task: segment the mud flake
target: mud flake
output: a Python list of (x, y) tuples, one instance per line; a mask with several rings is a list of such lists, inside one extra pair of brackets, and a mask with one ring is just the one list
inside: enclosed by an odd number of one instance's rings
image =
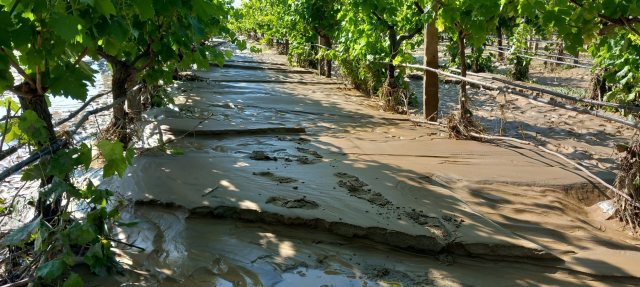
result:
[(368, 184), (362, 181), (356, 176), (341, 172), (337, 172), (333, 175), (342, 179), (338, 181), (338, 186), (347, 189), (350, 195), (358, 198), (366, 200), (373, 204), (383, 207), (389, 206), (393, 203), (390, 201), (379, 192), (372, 192), (371, 188), (365, 189), (362, 187), (369, 186)]
[(308, 199), (304, 197), (297, 199), (290, 199), (280, 196), (269, 197), (265, 202), (266, 203), (281, 207), (293, 209), (315, 209), (319, 208), (319, 204), (317, 202)]
[(404, 214), (416, 223), (420, 225), (432, 227), (443, 227), (443, 225), (441, 221), (436, 217), (429, 216), (424, 214), (421, 214), (415, 211), (404, 212)]
[(279, 176), (271, 172), (266, 171), (268, 172), (255, 172), (252, 174), (256, 175), (261, 176), (273, 181), (280, 183), (291, 183), (298, 182), (298, 179), (293, 178), (284, 176)]
[(300, 156), (302, 157), (298, 157), (296, 161), (299, 163), (304, 165), (309, 164), (316, 164), (322, 162), (322, 160), (315, 158), (317, 159), (310, 159), (309, 157), (305, 156)]
[(250, 159), (255, 160), (268, 161), (272, 160), (277, 161), (277, 157), (274, 156), (274, 157), (269, 156), (266, 152), (262, 151), (253, 151), (249, 156)]
[(436, 256), (436, 259), (442, 264), (448, 266), (450, 266), (454, 264), (454, 259), (450, 254), (444, 253)]
[(316, 151), (309, 149), (298, 147), (295, 148), (299, 151), (299, 152), (311, 155), (317, 158), (323, 158), (323, 156), (321, 155)]
[(287, 141), (294, 142), (294, 143), (302, 145), (307, 144), (311, 142), (311, 140), (304, 138), (300, 137), (298, 138), (294, 138), (286, 136), (277, 136), (277, 139), (280, 141)]

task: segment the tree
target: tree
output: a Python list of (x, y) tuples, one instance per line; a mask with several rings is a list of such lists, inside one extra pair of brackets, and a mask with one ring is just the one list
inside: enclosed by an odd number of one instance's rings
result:
[[(490, 33), (496, 31), (499, 17), (503, 8), (499, 1), (489, 0), (442, 0), (440, 10), (438, 16), (438, 25), (440, 29), (452, 35), (454, 40), (458, 42), (459, 48), (460, 68), (462, 77), (466, 77), (467, 68), (466, 57), (466, 45), (468, 44), (474, 47), (479, 47), (485, 42)], [(472, 114), (469, 108), (469, 101), (466, 90), (466, 83), (462, 82), (460, 88), (459, 104), (460, 106), (460, 120), (465, 123), (470, 123)]]
[[(290, 27), (288, 35), (294, 42), (306, 39), (305, 31), (313, 31), (318, 37), (321, 48), (328, 49), (332, 49), (332, 39), (336, 34), (340, 24), (338, 19), (338, 15), (341, 9), (342, 1), (338, 0), (319, 1), (309, 0), (294, 0), (290, 2)], [(323, 59), (324, 64), (320, 65), (324, 70), (324, 74), (327, 78), (331, 77), (332, 64), (330, 58)]]
[[(138, 0), (124, 3), (119, 9), (118, 17), (110, 21), (105, 18), (99, 18), (96, 22), (97, 37), (102, 44), (95, 49), (95, 54), (108, 61), (112, 69), (112, 94), (114, 101), (126, 96), (128, 91), (141, 80), (150, 85), (160, 82), (171, 83), (173, 75), (172, 71), (179, 68), (188, 68), (194, 64), (200, 69), (209, 68), (209, 57), (206, 52), (223, 65), (225, 55), (214, 49), (198, 44), (214, 35), (228, 35), (236, 42), (235, 35), (225, 26), (229, 8), (227, 2), (215, 0), (151, 1)], [(141, 108), (139, 95), (133, 95), (128, 99), (129, 113), (125, 110), (125, 103), (114, 106), (112, 128), (119, 131), (127, 131), (129, 118), (140, 118)], [(131, 139), (127, 132), (119, 132), (118, 137), (127, 145)]]

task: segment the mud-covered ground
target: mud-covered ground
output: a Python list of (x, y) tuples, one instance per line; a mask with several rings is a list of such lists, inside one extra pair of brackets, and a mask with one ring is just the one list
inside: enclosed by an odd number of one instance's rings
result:
[[(114, 228), (115, 237), (145, 249), (116, 245), (125, 272), (109, 279), (85, 276), (88, 285), (200, 286), (639, 286), (640, 268), (637, 264), (640, 240), (605, 215), (597, 204), (611, 196), (574, 167), (528, 146), (450, 140), (445, 130), (429, 126), (414, 126), (406, 116), (380, 112), (378, 102), (349, 89), (337, 79), (321, 78), (306, 70), (286, 67), (286, 58), (269, 51), (258, 55), (238, 52), (224, 68), (213, 66), (207, 71), (193, 71), (208, 82), (181, 82), (174, 91), (176, 106), (148, 111), (141, 125), (149, 145), (194, 131), (169, 147), (185, 151), (182, 156), (156, 151), (137, 157), (123, 180), (112, 178), (101, 182), (101, 187), (113, 189), (126, 201), (120, 220), (137, 224)], [(609, 182), (615, 177), (616, 155), (611, 151), (612, 144), (627, 140), (632, 131), (614, 123), (472, 88), (476, 114), (491, 134), (521, 135), (520, 126), (529, 139), (533, 139), (571, 157)], [(443, 114), (455, 111), (458, 89), (456, 85), (441, 83), (440, 108)], [(421, 92), (421, 81), (412, 80), (413, 91)]]

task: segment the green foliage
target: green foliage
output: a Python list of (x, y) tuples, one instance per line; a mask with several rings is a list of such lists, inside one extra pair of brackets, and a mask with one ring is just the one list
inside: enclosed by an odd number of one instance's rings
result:
[(34, 234), (40, 225), (40, 219), (42, 218), (38, 218), (31, 222), (26, 224), (15, 230), (6, 236), (2, 242), (2, 246), (19, 246), (24, 247), (24, 243), (28, 242), (31, 238), (32, 234)]
[(64, 287), (82, 287), (84, 283), (80, 276), (77, 274), (73, 272), (70, 272), (70, 275), (65, 282), (63, 286)]
[[(528, 79), (529, 69), (530, 71), (531, 58), (513, 55), (509, 58), (508, 63), (512, 66), (512, 70), (508, 71), (508, 76), (515, 80), (521, 81), (525, 81)], [(511, 52), (515, 54), (519, 54), (532, 55), (532, 53), (527, 52), (528, 48), (526, 40), (529, 38), (529, 29), (526, 21), (522, 21), (520, 25), (515, 28), (513, 35), (511, 38), (511, 42), (513, 42), (513, 46)]]
[(590, 52), (594, 57), (596, 66), (602, 67), (603, 77), (609, 85), (610, 91), (604, 96), (604, 100), (612, 102), (630, 105), (640, 105), (640, 43), (637, 43), (629, 38), (620, 36), (615, 38), (604, 39), (591, 47)]
[(106, 178), (111, 176), (117, 173), (119, 177), (122, 177), (127, 166), (127, 163), (132, 164), (131, 161), (135, 154), (134, 150), (130, 148), (126, 150), (126, 154), (124, 154), (123, 145), (121, 142), (117, 141), (112, 142), (108, 140), (104, 139), (97, 144), (97, 148), (101, 151), (103, 157), (106, 162), (104, 169), (103, 177)]

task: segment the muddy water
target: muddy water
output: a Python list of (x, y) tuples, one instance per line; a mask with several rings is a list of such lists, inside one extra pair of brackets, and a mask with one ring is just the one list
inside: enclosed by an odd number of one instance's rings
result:
[[(123, 284), (147, 286), (470, 286), (515, 286), (519, 285), (554, 286), (605, 286), (634, 284), (639, 282), (626, 278), (600, 278), (569, 271), (530, 264), (495, 261), (464, 257), (430, 256), (390, 247), (363, 239), (347, 238), (333, 234), (305, 228), (273, 225), (235, 220), (190, 216), (186, 209), (162, 206), (138, 205), (133, 213), (123, 212), (123, 220), (139, 222), (136, 226), (118, 228), (114, 230), (121, 240), (125, 240), (146, 249), (144, 253), (134, 248), (120, 246), (119, 254), (123, 266), (128, 270), (123, 274), (107, 280), (87, 275), (85, 282), (90, 286), (113, 286)], [(456, 264), (448, 265), (451, 259)]]
[[(637, 286), (640, 271), (634, 262), (639, 250), (634, 239), (610, 221), (594, 218), (586, 207), (602, 197), (571, 168), (521, 147), (499, 146), (447, 140), (445, 131), (414, 127), (401, 117), (376, 112), (376, 103), (305, 74), (236, 69), (229, 71), (213, 69), (205, 74), (215, 78), (209, 83), (184, 83), (175, 109), (157, 109), (146, 113), (146, 118), (166, 139), (182, 134), (213, 112), (210, 122), (201, 123), (196, 133), (171, 145), (184, 150), (186, 155), (174, 156), (156, 152), (139, 158), (125, 179), (134, 182), (139, 198), (156, 203), (136, 203), (130, 197), (120, 221), (137, 223), (129, 227), (113, 227), (114, 237), (145, 250), (114, 244), (119, 260), (125, 268), (122, 274), (107, 278), (94, 277), (81, 265), (75, 267), (89, 286), (467, 286)], [(360, 238), (341, 236), (321, 228), (278, 224), (258, 215), (249, 221), (238, 220), (233, 212), (226, 214), (207, 212), (193, 213), (179, 202), (189, 203), (192, 210), (208, 205), (295, 215), (312, 213), (316, 218), (354, 222), (363, 227), (385, 225), (384, 234), (396, 234), (416, 222), (431, 224), (415, 211), (439, 215), (454, 209), (442, 210), (441, 205), (455, 203), (468, 216), (457, 234), (462, 245), (479, 238), (516, 238), (542, 247), (562, 259), (551, 262), (500, 256), (479, 258), (452, 252), (448, 247), (439, 253), (420, 251), (391, 240), (384, 244)], [(276, 134), (263, 135), (265, 126), (271, 129), (304, 127), (307, 133), (304, 137)], [(367, 197), (368, 187), (389, 199), (403, 214)], [(444, 85), (443, 102), (455, 102), (455, 88)], [(489, 252), (506, 251), (510, 248), (492, 246)], [(273, 81), (270, 85), (255, 84), (256, 80)], [(530, 121), (544, 121), (533, 112)], [(473, 226), (482, 227), (478, 233), (468, 232)], [(239, 132), (251, 128), (260, 134)], [(570, 191), (550, 187), (566, 187), (571, 185)], [(138, 168), (147, 160), (146, 168)]]

